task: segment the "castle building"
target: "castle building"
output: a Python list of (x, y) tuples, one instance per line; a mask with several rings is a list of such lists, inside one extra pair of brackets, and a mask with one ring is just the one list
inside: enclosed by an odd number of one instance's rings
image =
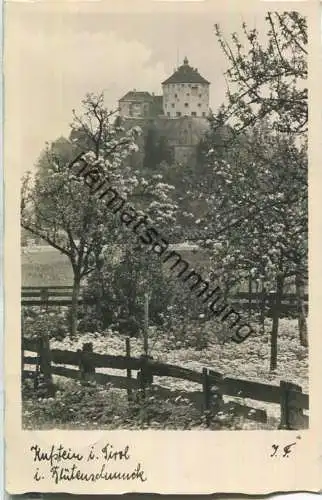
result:
[(190, 66), (186, 56), (182, 64), (169, 78), (162, 82), (163, 92), (163, 113), (170, 118), (174, 118), (183, 116), (202, 117), (207, 118), (209, 111), (209, 88), (210, 82), (200, 75), (197, 69)]
[(210, 82), (200, 75), (197, 69), (190, 66), (186, 56), (182, 65), (178, 67), (172, 75), (162, 83), (163, 92), (163, 96), (158, 96), (145, 91), (128, 91), (119, 101), (119, 106), (120, 116), (124, 118), (153, 118), (164, 115), (162, 116), (172, 119), (186, 116), (202, 118), (207, 118), (209, 111), (209, 88)]
[(119, 101), (119, 106), (120, 116), (126, 118), (141, 118), (154, 117), (163, 114), (162, 100), (162, 96), (156, 96), (146, 91), (137, 91), (135, 89), (126, 93)]

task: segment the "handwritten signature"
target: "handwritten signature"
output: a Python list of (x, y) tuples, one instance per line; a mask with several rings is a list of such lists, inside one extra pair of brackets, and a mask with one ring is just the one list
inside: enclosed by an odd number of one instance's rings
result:
[[(274, 450), (270, 457), (274, 457), (281, 456), (281, 452), (283, 452), (282, 457), (283, 458), (288, 458), (292, 450), (292, 447), (296, 445), (296, 442), (294, 442), (282, 447), (280, 445), (274, 444), (272, 446), (273, 450)], [(282, 449), (281, 451), (280, 449), (281, 447)], [(279, 449), (280, 451), (278, 454)]]

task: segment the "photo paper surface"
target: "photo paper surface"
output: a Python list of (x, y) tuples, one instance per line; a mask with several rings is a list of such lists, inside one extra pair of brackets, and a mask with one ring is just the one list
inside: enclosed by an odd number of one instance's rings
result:
[(237, 493), (259, 494), (288, 491), (319, 491), (321, 484), (321, 455), (319, 382), (321, 373), (319, 262), (321, 177), (319, 171), (320, 111), (319, 80), (321, 57), (317, 3), (221, 5), (205, 2), (120, 2), (67, 2), (7, 3), (5, 9), (5, 273), (6, 415), (6, 486), (8, 493), (58, 492), (98, 494), (144, 492), (171, 494)]

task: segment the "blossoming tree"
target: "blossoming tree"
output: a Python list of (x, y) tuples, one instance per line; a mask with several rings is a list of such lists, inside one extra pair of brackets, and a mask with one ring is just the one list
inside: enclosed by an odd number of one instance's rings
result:
[(156, 179), (151, 182), (143, 179), (138, 171), (133, 171), (129, 157), (137, 148), (135, 141), (140, 131), (136, 126), (126, 132), (113, 119), (113, 113), (108, 111), (104, 106), (103, 96), (87, 95), (83, 102), (83, 111), (81, 116), (74, 114), (69, 140), (61, 139), (48, 146), (40, 161), (34, 179), (29, 172), (23, 179), (21, 197), (21, 226), (35, 235), (39, 236), (48, 244), (68, 257), (73, 270), (73, 289), (71, 313), (71, 335), (75, 335), (77, 331), (78, 308), (81, 280), (100, 266), (101, 258), (108, 247), (112, 252), (118, 244), (124, 243), (125, 237), (106, 199), (94, 196), (89, 184), (83, 181), (77, 173), (77, 165), (85, 162), (90, 170), (98, 172), (104, 178), (108, 178), (110, 183), (120, 195), (126, 198), (149, 208), (149, 212), (159, 222), (171, 219), (176, 206), (169, 203), (169, 193), (172, 188)]

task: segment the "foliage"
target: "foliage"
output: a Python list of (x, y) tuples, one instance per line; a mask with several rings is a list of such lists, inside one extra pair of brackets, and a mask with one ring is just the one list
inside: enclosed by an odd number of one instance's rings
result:
[(100, 254), (109, 232), (103, 230), (108, 222), (110, 213), (104, 201), (95, 199), (84, 185), (71, 175), (71, 166), (75, 160), (86, 153), (86, 161), (91, 165), (100, 165), (105, 171), (114, 168), (121, 168), (124, 160), (135, 147), (134, 141), (138, 130), (131, 130), (120, 137), (121, 132), (111, 122), (112, 113), (104, 109), (103, 96), (88, 95), (83, 101), (83, 117), (78, 117), (74, 112), (74, 120), (71, 126), (71, 138), (67, 140), (62, 138), (50, 145), (42, 155), (38, 164), (38, 169), (34, 179), (28, 174), (23, 178), (21, 200), (21, 226), (32, 233), (43, 238), (47, 243), (67, 256), (70, 260), (74, 276), (73, 310), (71, 332), (75, 335), (77, 320), (77, 309), (80, 281), (95, 268), (95, 256)]
[[(251, 275), (258, 282), (260, 290), (276, 291), (276, 313), (272, 328), (271, 369), (276, 367), (278, 316), (285, 278), (295, 277), (300, 301), (303, 305), (303, 281), (307, 274), (307, 227), (308, 223), (307, 202), (307, 90), (305, 83), (307, 76), (307, 31), (306, 20), (297, 12), (282, 13), (268, 13), (266, 17), (268, 28), (266, 42), (261, 39), (256, 29), (251, 30), (243, 23), (243, 40), (233, 32), (230, 43), (222, 34), (220, 27), (216, 26), (217, 37), (230, 65), (226, 74), (228, 82), (227, 101), (210, 120), (211, 130), (201, 149), (204, 155), (203, 166), (206, 173), (193, 196), (198, 200), (201, 184), (209, 186), (209, 179), (213, 179), (211, 192), (207, 192), (203, 226), (199, 232), (200, 243), (213, 251), (211, 275), (224, 283), (226, 291)], [(217, 130), (228, 124), (230, 132), (224, 142), (219, 145)], [(307, 338), (300, 329), (301, 344), (307, 345)], [(301, 306), (301, 328), (305, 327), (305, 317)]]
[(208, 157), (217, 180), (217, 184), (212, 197), (208, 199), (209, 212), (210, 216), (206, 221), (208, 229), (208, 238), (213, 241), (213, 262), (220, 261), (220, 270), (226, 270), (225, 281), (229, 283), (232, 272), (237, 281), (250, 275), (259, 281), (267, 290), (275, 290), (276, 276), (281, 273), (284, 278), (296, 275), (300, 270), (305, 274), (307, 267), (307, 162), (306, 149), (299, 150), (289, 138), (272, 135), (262, 127), (257, 126), (245, 136), (243, 147), (230, 152), (230, 161), (216, 160), (216, 153), (210, 149)]
[(24, 337), (29, 338), (36, 339), (43, 336), (44, 332), (48, 333), (49, 337), (58, 340), (64, 339), (68, 333), (68, 312), (48, 312), (44, 310), (36, 312), (34, 308), (22, 308), (22, 321)]
[(147, 131), (144, 144), (144, 152), (143, 167), (149, 170), (155, 171), (159, 166), (162, 162), (171, 163), (172, 161), (172, 154), (168, 144), (167, 138), (164, 136), (160, 136), (155, 126), (150, 126)]
[[(296, 320), (284, 319), (280, 320), (280, 347), (278, 355), (279, 364), (274, 373), (268, 372), (269, 342), (269, 333), (271, 326), (271, 320), (265, 319), (264, 332), (259, 332), (258, 327), (256, 335), (250, 337), (236, 349), (235, 343), (228, 341), (224, 342), (217, 336), (216, 325), (213, 321), (207, 321), (201, 326), (200, 321), (192, 320), (186, 325), (186, 337), (192, 337), (197, 330), (202, 328), (208, 337), (208, 348), (201, 350), (183, 346), (170, 338), (176, 329), (172, 331), (167, 328), (150, 328), (149, 335), (150, 354), (158, 361), (176, 365), (200, 371), (204, 367), (218, 371), (228, 377), (248, 379), (263, 383), (273, 383), (278, 385), (280, 380), (291, 381), (302, 386), (305, 393), (308, 389), (308, 349), (299, 345), (297, 341)], [(74, 339), (67, 337), (62, 341), (52, 340), (50, 344), (52, 349), (63, 349), (75, 351), (82, 348), (82, 344), (86, 342), (93, 342), (93, 351), (99, 354), (124, 355), (125, 351), (125, 338), (116, 332), (109, 329), (103, 333), (84, 334)], [(186, 381), (165, 377), (160, 379), (156, 378), (156, 383), (171, 389), (198, 390), (198, 385)], [(138, 357), (142, 354), (142, 338), (132, 338), (130, 342), (131, 346), (131, 356)]]
[[(31, 380), (23, 382), (23, 428), (34, 429), (64, 428), (69, 429), (107, 428), (112, 429), (124, 428), (131, 429), (149, 428), (156, 429), (197, 429), (204, 428), (204, 421), (199, 409), (192, 407), (189, 400), (183, 395), (177, 396), (176, 391), (200, 391), (200, 385), (185, 381), (168, 377), (155, 377), (154, 383), (173, 391), (173, 396), (165, 399), (160, 397), (157, 392), (148, 392), (146, 402), (136, 398), (131, 405), (127, 401), (126, 391), (115, 389), (110, 386), (83, 386), (77, 382), (59, 377), (54, 379), (58, 389), (55, 399), (43, 399), (42, 395), (35, 392)], [(266, 364), (268, 348), (268, 331), (271, 324), (267, 321), (264, 335), (249, 338), (247, 342), (240, 345), (238, 351), (232, 342), (218, 343), (214, 337), (210, 338), (208, 348), (201, 351), (173, 344), (170, 350), (168, 344), (168, 332), (155, 332), (155, 343), (152, 354), (157, 360), (200, 371), (204, 366), (217, 371), (228, 377), (252, 380), (262, 383), (279, 385), (280, 380), (291, 381), (300, 385), (306, 394), (308, 390), (308, 350), (298, 345), (294, 321), (281, 320), (279, 367), (275, 372), (268, 373)], [(65, 338), (61, 341), (51, 340), (51, 347), (76, 351), (85, 342), (93, 342), (93, 351), (101, 354), (124, 355), (125, 343), (121, 336), (107, 331), (106, 335), (90, 334), (83, 335), (76, 339)], [(213, 421), (214, 428), (228, 429), (251, 428), (250, 422), (244, 420), (239, 422), (237, 417), (223, 414)], [(279, 405), (252, 401), (251, 407), (266, 409), (275, 429), (279, 418)], [(138, 357), (141, 353), (141, 339), (131, 339), (131, 354)], [(213, 326), (205, 324), (205, 331), (211, 332)], [(189, 329), (192, 333), (196, 325), (191, 323)], [(237, 398), (237, 402), (244, 404), (245, 400)], [(258, 428), (258, 424), (253, 424), (253, 428)]]
[(65, 384), (56, 392), (55, 398), (43, 398), (33, 391), (31, 381), (25, 381), (23, 385), (23, 425), (25, 429), (79, 428), (110, 429), (158, 429), (181, 430), (204, 429), (215, 430), (236, 428), (236, 419), (233, 415), (227, 414), (214, 415), (210, 420), (210, 426), (206, 427), (206, 417), (188, 399), (181, 395), (166, 399), (160, 397), (157, 390), (152, 388), (147, 391), (145, 399), (139, 391), (136, 391), (133, 402), (127, 402), (126, 391), (120, 391), (109, 386), (102, 388), (94, 385), (90, 386), (83, 386), (79, 383)]
[(94, 273), (89, 278), (83, 296), (98, 306), (93, 313), (102, 323), (103, 329), (115, 324), (119, 330), (123, 330), (129, 335), (138, 335), (139, 331), (143, 329), (144, 313), (144, 296), (147, 291), (149, 295), (149, 320), (151, 324), (160, 324), (161, 320), (160, 314), (164, 311), (169, 300), (169, 287), (158, 256), (144, 254), (142, 249), (136, 245), (132, 245), (128, 242), (121, 253), (120, 260), (116, 262), (106, 256), (99, 273)]
[(250, 29), (243, 22), (243, 31), (244, 39), (240, 39), (236, 33), (231, 34), (231, 43), (225, 38), (220, 29), (219, 24), (215, 26), (217, 37), (230, 65), (226, 74), (229, 84), (227, 91), (227, 104), (222, 107), (214, 120), (218, 125), (232, 120), (235, 131), (239, 132), (259, 121), (269, 117), (273, 129), (278, 132), (301, 135), (307, 131), (307, 89), (304, 84), (307, 77), (307, 47), (308, 39), (306, 18), (296, 11), (283, 13), (269, 12), (266, 16), (267, 28), (267, 41), (263, 42), (257, 29)]
[(78, 177), (73, 167), (79, 167), (80, 157), (96, 172), (100, 179), (108, 179), (113, 188), (128, 201), (135, 200), (135, 206), (142, 209), (160, 226), (173, 220), (175, 208), (169, 197), (171, 187), (161, 182), (163, 177), (159, 175), (151, 177), (148, 181), (124, 161), (137, 149), (135, 142), (140, 129), (135, 127), (126, 132), (110, 120), (113, 112), (108, 112), (104, 106), (103, 97), (88, 95), (83, 102), (83, 115), (79, 117), (75, 113), (69, 140), (62, 139), (49, 146), (40, 161), (34, 183), (28, 175), (22, 181), (21, 215), (22, 227), (43, 238), (47, 243), (67, 256), (70, 260), (74, 273), (73, 309), (71, 329), (72, 334), (76, 334), (79, 290), (81, 280), (95, 270), (99, 270), (103, 252), (112, 244), (122, 243), (128, 238), (119, 231), (119, 223), (109, 208), (107, 200), (95, 197), (88, 187), (92, 186)]
[[(249, 273), (266, 288), (275, 290), (277, 273), (285, 277), (307, 272), (307, 146), (306, 128), (307, 114), (307, 90), (304, 85), (307, 74), (307, 32), (306, 19), (296, 12), (281, 13), (267, 13), (266, 20), (268, 25), (267, 42), (262, 42), (256, 29), (251, 30), (243, 23), (244, 40), (240, 40), (236, 33), (231, 35), (232, 43), (228, 42), (216, 24), (216, 32), (218, 39), (230, 65), (227, 74), (228, 83), (227, 102), (211, 120), (211, 131), (203, 147), (205, 167), (214, 180), (212, 195), (207, 197), (208, 215), (205, 221), (208, 243), (212, 242), (214, 249), (214, 262), (220, 259), (220, 266), (227, 270), (224, 280), (229, 282), (233, 272), (238, 282), (243, 275), (247, 277)], [(230, 133), (222, 144), (218, 143), (217, 129), (224, 123), (230, 123)]]

